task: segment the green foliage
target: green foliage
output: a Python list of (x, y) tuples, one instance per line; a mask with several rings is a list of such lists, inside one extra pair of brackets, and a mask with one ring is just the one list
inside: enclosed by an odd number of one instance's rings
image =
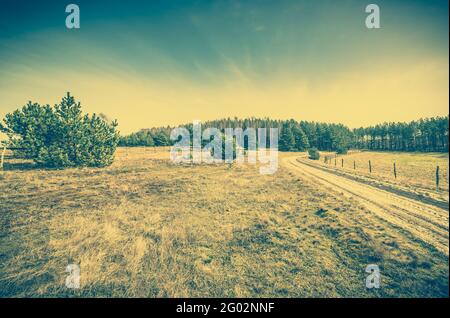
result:
[(310, 147), (308, 139), (306, 135), (303, 131), (299, 126), (295, 124), (291, 129), (294, 136), (295, 142), (295, 150), (298, 151), (304, 151)]
[[(352, 148), (378, 150), (411, 151), (448, 151), (449, 125), (448, 116), (418, 120), (408, 123), (386, 123), (366, 128), (351, 129), (341, 124), (337, 124), (289, 120), (275, 120), (267, 118), (248, 118), (244, 119), (232, 118), (227, 118), (203, 122), (202, 129), (214, 127), (220, 129), (223, 133), (225, 128), (240, 128), (244, 130), (249, 127), (254, 128), (278, 128), (280, 135), (279, 146), (281, 151), (303, 151), (311, 147), (324, 151), (345, 151)], [(149, 130), (153, 136), (158, 133), (169, 136), (172, 129), (171, 127), (150, 128)], [(133, 144), (121, 142), (121, 145), (146, 145), (147, 140), (138, 138)], [(155, 139), (154, 145), (162, 144), (167, 145), (167, 139), (162, 135), (162, 140), (157, 142)], [(188, 129), (192, 133), (192, 124), (181, 125)], [(269, 144), (269, 133), (267, 133), (267, 144)], [(133, 135), (121, 138), (124, 140)]]
[(6, 115), (2, 127), (9, 137), (11, 146), (20, 149), (16, 151), (17, 155), (32, 160), (41, 166), (56, 168), (82, 166), (101, 167), (110, 165), (113, 161), (114, 154), (118, 141), (117, 122), (108, 123), (97, 115), (82, 115), (81, 106), (68, 92), (60, 103), (53, 107), (30, 102), (22, 108)]
[(337, 147), (336, 152), (338, 154), (346, 154), (348, 153), (348, 149), (344, 147), (340, 146), (341, 147)]
[(167, 146), (171, 145), (170, 137), (169, 137), (170, 135), (165, 132), (166, 131), (160, 130), (154, 135), (153, 140), (154, 138), (154, 145), (157, 146)]
[(361, 149), (396, 151), (448, 152), (449, 148), (449, 116), (439, 117), (421, 119), (407, 123), (398, 123), (390, 122), (364, 128), (362, 127), (353, 130), (355, 147)]
[(314, 160), (319, 160), (320, 158), (320, 154), (318, 150), (316, 149), (318, 148), (311, 148), (308, 150), (309, 158), (309, 159)]
[(131, 134), (127, 136), (121, 137), (119, 141), (119, 146), (131, 147), (142, 146), (155, 146), (155, 143), (152, 134), (149, 130), (141, 130), (141, 131), (134, 133)]
[(288, 123), (284, 123), (282, 127), (281, 132), (279, 143), (279, 150), (282, 151), (295, 151), (295, 148), (296, 140), (290, 125)]

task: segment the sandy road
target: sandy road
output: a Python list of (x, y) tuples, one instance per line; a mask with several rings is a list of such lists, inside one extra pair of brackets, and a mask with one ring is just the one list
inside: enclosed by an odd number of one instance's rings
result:
[(306, 159), (297, 156), (284, 158), (281, 163), (291, 170), (309, 180), (338, 192), (347, 197), (351, 197), (367, 208), (367, 210), (392, 224), (409, 232), (415, 237), (432, 246), (441, 252), (448, 256), (449, 254), (449, 214), (446, 210), (397, 194), (373, 187), (367, 184), (354, 180), (317, 168)]

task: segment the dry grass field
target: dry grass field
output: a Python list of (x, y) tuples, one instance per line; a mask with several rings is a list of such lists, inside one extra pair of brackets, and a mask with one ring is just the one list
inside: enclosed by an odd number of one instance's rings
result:
[[(174, 165), (169, 162), (167, 149), (144, 148), (126, 149), (118, 149), (114, 165), (103, 169), (39, 170), (9, 158), (0, 177), (0, 297), (77, 297), (206, 297), (448, 297), (448, 257), (402, 230), (367, 212), (354, 201), (317, 186), (281, 166), (275, 175), (260, 175), (256, 165)], [(81, 288), (76, 290), (65, 288), (66, 268), (67, 264), (79, 264), (81, 269)], [(367, 264), (379, 264), (382, 276), (381, 289), (367, 289), (365, 284)], [(399, 172), (402, 178), (415, 169), (399, 161)], [(375, 172), (383, 171), (374, 156)], [(368, 154), (354, 154), (353, 159)]]
[[(445, 202), (449, 202), (449, 153), (415, 153), (393, 152), (371, 152), (350, 152), (346, 155), (342, 155), (338, 156), (335, 164), (334, 153), (325, 153), (322, 155), (331, 157), (331, 161), (326, 165), (323, 159), (318, 162), (322, 165), (337, 169), (353, 175), (357, 175), (366, 178), (371, 181), (396, 187), (428, 197)], [(436, 167), (439, 166), (440, 174), (440, 178), (439, 191), (436, 187)], [(394, 177), (393, 166), (396, 162), (397, 178)], [(373, 168), (371, 174), (369, 171), (369, 159)], [(344, 159), (344, 167), (342, 168), (342, 159)]]

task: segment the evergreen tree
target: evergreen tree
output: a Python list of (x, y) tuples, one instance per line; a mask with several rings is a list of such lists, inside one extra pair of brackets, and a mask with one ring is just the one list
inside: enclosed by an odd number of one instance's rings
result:
[[(320, 150), (333, 151), (344, 153), (350, 148), (377, 150), (406, 151), (448, 151), (449, 124), (448, 116), (420, 120), (407, 123), (383, 123), (375, 126), (351, 130), (342, 124), (336, 124), (288, 120), (289, 121), (274, 120), (267, 118), (260, 119), (256, 118), (247, 118), (242, 120), (237, 118), (228, 118), (204, 122), (202, 124), (202, 130), (210, 127), (219, 128), (223, 133), (225, 128), (267, 128), (279, 128), (280, 138), (279, 144), (280, 150), (287, 151), (303, 150), (309, 147), (314, 147)], [(121, 145), (146, 145), (147, 141), (132, 135), (121, 138)], [(166, 136), (170, 135), (171, 127), (150, 128), (153, 135), (163, 132)], [(154, 145), (166, 144), (164, 135), (159, 140), (155, 140)], [(181, 125), (188, 129), (192, 135), (192, 124)], [(269, 145), (269, 132), (265, 143)]]
[(160, 130), (153, 136), (155, 146), (169, 146), (170, 144), (170, 140), (169, 135), (164, 132), (165, 131)]
[(294, 151), (296, 142), (294, 135), (290, 126), (288, 123), (286, 123), (282, 125), (281, 134), (279, 142), (279, 150), (282, 151)]
[(99, 167), (106, 166), (112, 163), (119, 136), (116, 129), (117, 122), (108, 123), (96, 115), (91, 116), (87, 115), (82, 116), (81, 106), (68, 92), (60, 103), (52, 108), (48, 105), (43, 106), (30, 102), (21, 109), (6, 115), (1, 129), (7, 132), (11, 146), (17, 148), (16, 155), (35, 161), (38, 165), (58, 168), (76, 166), (94, 166)]
[(309, 148), (309, 144), (308, 139), (306, 135), (303, 131), (300, 126), (297, 126), (296, 124), (292, 126), (291, 130), (294, 136), (295, 142), (294, 150), (298, 151), (304, 151)]

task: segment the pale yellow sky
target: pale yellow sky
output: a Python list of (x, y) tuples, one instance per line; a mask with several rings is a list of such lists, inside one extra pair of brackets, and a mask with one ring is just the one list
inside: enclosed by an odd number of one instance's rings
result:
[(39, 72), (27, 69), (11, 75), (11, 81), (0, 86), (2, 104), (0, 116), (25, 104), (28, 99), (44, 104), (55, 104), (68, 89), (81, 101), (84, 111), (102, 113), (118, 120), (120, 131), (125, 134), (142, 128), (189, 123), (196, 119), (205, 120), (227, 117), (265, 117), (342, 123), (352, 127), (364, 126), (389, 121), (408, 121), (420, 118), (448, 114), (449, 92), (448, 60), (440, 58), (429, 59), (393, 63), (387, 62), (339, 73), (326, 75), (326, 79), (308, 80), (280, 75), (265, 79), (255, 78), (232, 64), (227, 75), (210, 85), (203, 85), (177, 75), (162, 80), (121, 71), (107, 73), (82, 71), (76, 72), (47, 71), (44, 80)]
[(11, 3), (0, 10), (0, 49), (0, 117), (21, 107), (29, 100), (43, 104), (56, 104), (68, 90), (82, 103), (84, 112), (102, 113), (119, 121), (119, 129), (125, 134), (147, 127), (184, 124), (197, 120), (207, 120), (228, 117), (264, 117), (340, 123), (353, 127), (371, 125), (387, 121), (410, 121), (425, 117), (448, 115), (449, 92), (448, 31), (448, 1), (377, 1), (381, 11), (381, 29), (368, 29), (365, 24), (367, 0), (351, 0), (215, 1), (209, 2), (165, 1), (114, 1), (108, 6), (92, 1), (83, 4), (81, 29), (69, 30), (64, 25), (65, 12), (52, 2), (42, 4), (39, 10), (28, 10), (23, 6)]

